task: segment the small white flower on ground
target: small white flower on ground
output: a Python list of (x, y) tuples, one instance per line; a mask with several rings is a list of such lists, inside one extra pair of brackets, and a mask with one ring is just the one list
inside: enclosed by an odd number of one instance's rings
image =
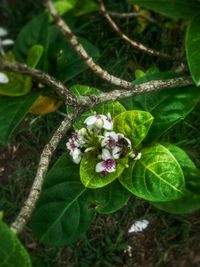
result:
[(116, 169), (116, 163), (108, 149), (103, 149), (102, 152), (102, 157), (103, 161), (99, 162), (96, 166), (96, 172), (106, 173), (110, 173), (115, 171)]
[(132, 257), (132, 248), (129, 244), (126, 249), (123, 251), (128, 254), (129, 257)]
[(147, 228), (148, 224), (149, 226), (149, 221), (148, 221), (144, 219), (143, 220), (139, 220), (134, 222), (128, 231), (130, 233), (135, 233), (140, 232)]
[(91, 116), (90, 116), (83, 122), (87, 125), (88, 129), (103, 129), (101, 128), (108, 130), (112, 130), (113, 126), (113, 124), (110, 114), (107, 115), (107, 116), (100, 114), (96, 114)]
[(7, 75), (1, 72), (0, 73), (0, 84), (7, 84), (9, 81), (9, 79)]
[(1, 27), (0, 28), (0, 54), (3, 55), (4, 55), (4, 48), (5, 46), (9, 46), (14, 44), (14, 41), (10, 39), (5, 39), (1, 38), (4, 37), (8, 34), (7, 30)]

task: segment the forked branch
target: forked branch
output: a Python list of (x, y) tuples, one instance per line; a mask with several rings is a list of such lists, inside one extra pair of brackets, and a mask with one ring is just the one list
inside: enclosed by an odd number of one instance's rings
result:
[(111, 17), (105, 7), (103, 0), (98, 0), (100, 9), (103, 15), (113, 30), (117, 33), (120, 38), (133, 47), (144, 52), (144, 53), (155, 56), (168, 59), (173, 59), (173, 57), (165, 53), (159, 52), (153, 49), (147, 47), (141, 43), (129, 38), (126, 34), (123, 33)]

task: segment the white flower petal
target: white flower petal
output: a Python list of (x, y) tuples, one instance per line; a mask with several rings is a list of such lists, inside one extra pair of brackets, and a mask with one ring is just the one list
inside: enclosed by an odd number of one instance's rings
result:
[(97, 120), (96, 116), (89, 116), (84, 122), (85, 124), (89, 126), (95, 124), (96, 120)]
[(113, 123), (107, 120), (104, 120), (103, 128), (107, 130), (112, 130), (113, 128)]
[(121, 148), (117, 146), (115, 147), (114, 147), (112, 151), (112, 155), (114, 159), (119, 159), (121, 151)]
[(0, 37), (6, 36), (8, 33), (6, 29), (1, 27), (0, 28)]
[(102, 159), (107, 160), (108, 159), (112, 159), (112, 157), (108, 149), (103, 149), (102, 152)]
[(101, 172), (105, 171), (105, 168), (103, 163), (105, 163), (103, 161), (98, 163), (97, 162), (96, 169), (95, 168), (96, 172)]
[(136, 157), (135, 156), (134, 160), (140, 160), (142, 156), (142, 153), (138, 153)]
[(9, 79), (7, 75), (1, 72), (0, 73), (0, 84), (7, 84), (9, 81)]
[(139, 220), (133, 223), (133, 224), (128, 231), (129, 233), (138, 232), (139, 232), (145, 229), (149, 225), (149, 221), (148, 221), (144, 219), (145, 220)]

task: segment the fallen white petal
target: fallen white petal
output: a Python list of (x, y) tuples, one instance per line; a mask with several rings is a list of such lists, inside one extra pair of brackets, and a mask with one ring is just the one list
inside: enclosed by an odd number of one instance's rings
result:
[(139, 220), (133, 223), (133, 224), (128, 231), (130, 233), (143, 231), (149, 224), (149, 221), (148, 221), (144, 219), (145, 220)]
[(7, 75), (1, 72), (0, 73), (0, 82), (1, 84), (5, 84), (9, 82), (9, 79)]
[(2, 37), (8, 34), (7, 30), (4, 28), (0, 27), (0, 36)]

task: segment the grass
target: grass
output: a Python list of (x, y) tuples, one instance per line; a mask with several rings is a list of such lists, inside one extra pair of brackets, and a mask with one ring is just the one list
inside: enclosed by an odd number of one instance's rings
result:
[[(38, 243), (28, 226), (25, 232), (21, 237), (31, 256), (34, 267), (60, 267), (119, 266), (144, 267), (167, 266), (171, 267), (180, 266), (195, 266), (199, 265), (198, 254), (200, 237), (199, 233), (200, 227), (199, 212), (188, 216), (174, 216), (158, 210), (149, 204), (140, 200), (132, 198), (124, 208), (109, 216), (98, 215), (85, 235), (77, 242), (71, 246), (58, 249), (47, 248)], [(43, 147), (49, 139), (61, 118), (61, 114), (55, 113), (40, 117), (29, 115), (19, 127), (10, 145), (0, 148), (1, 155), (0, 163), (5, 169), (0, 179), (0, 185), (1, 199), (0, 208), (6, 211), (5, 220), (10, 223), (15, 217), (28, 193), (36, 171), (39, 156)], [(85, 37), (98, 47), (101, 53), (99, 64), (105, 67), (110, 72), (126, 79), (133, 80), (135, 70), (139, 68), (145, 70), (152, 66), (157, 66), (164, 71), (176, 67), (176, 62), (164, 61), (157, 58), (146, 56), (123, 43), (107, 25), (101, 16), (90, 14), (88, 16), (79, 18), (74, 25), (77, 33)], [(166, 19), (157, 15), (153, 15), (158, 22), (154, 25), (148, 25), (142, 34), (136, 32), (137, 21), (136, 19), (115, 20), (126, 33), (149, 46), (165, 52), (169, 52), (183, 46), (183, 24)], [(199, 104), (188, 117), (165, 135), (164, 140), (171, 141), (185, 149), (200, 168), (199, 150), (200, 144), (199, 131), (200, 127)], [(42, 9), (41, 1), (26, 0), (28, 1), (2, 0), (0, 4), (1, 15), (0, 20), (0, 25), (7, 27), (14, 39), (25, 23)], [(87, 70), (69, 82), (69, 85), (76, 83), (91, 85), (107, 90), (114, 87), (107, 84)], [(134, 235), (128, 234), (128, 229), (134, 221), (143, 217), (150, 221), (149, 227), (142, 232)], [(109, 10), (130, 11), (130, 7), (122, 1), (106, 1), (108, 6)], [(52, 164), (64, 150), (64, 140), (60, 145), (57, 154), (53, 157)], [(129, 245), (131, 249), (132, 257), (127, 250)]]

